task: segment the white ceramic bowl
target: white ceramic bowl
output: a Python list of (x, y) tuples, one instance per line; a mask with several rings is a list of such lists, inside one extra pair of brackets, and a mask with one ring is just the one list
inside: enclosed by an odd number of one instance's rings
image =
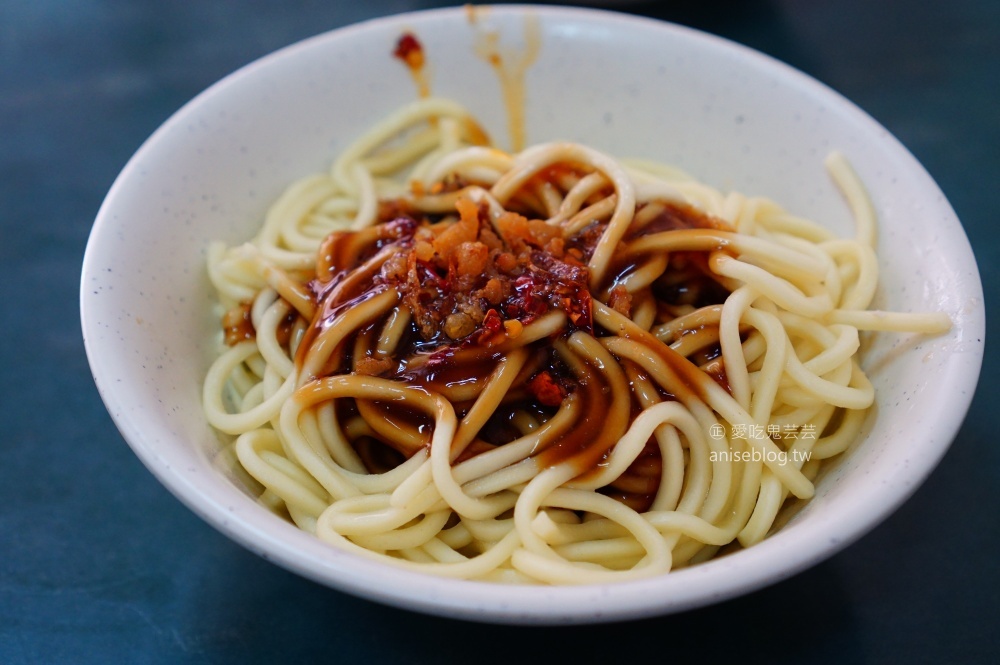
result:
[[(984, 318), (981, 284), (969, 243), (951, 207), (927, 173), (885, 129), (832, 90), (772, 59), (720, 39), (662, 22), (588, 10), (507, 6), (478, 11), (474, 22), (463, 8), (388, 17), (324, 34), (267, 56), (219, 82), (176, 113), (141, 147), (119, 176), (97, 216), (84, 261), (81, 289), (83, 331), (96, 384), (122, 435), (151, 472), (184, 503), (225, 534), (273, 562), (334, 588), (410, 609), (480, 620), (526, 623), (597, 622), (673, 612), (728, 598), (780, 580), (835, 553), (872, 528), (903, 502), (934, 467), (957, 432), (975, 388), (982, 357)], [(866, 363), (879, 397), (866, 437), (819, 483), (816, 497), (782, 529), (754, 548), (641, 583), (566, 588), (514, 587), (446, 580), (403, 571), (340, 552), (267, 512), (215, 465), (217, 439), (202, 415), (200, 390), (216, 328), (205, 264), (205, 248), (212, 239), (234, 243), (252, 237), (269, 202), (293, 179), (326, 168), (341, 149), (379, 117), (416, 97), (414, 81), (390, 51), (403, 30), (413, 30), (425, 46), (433, 94), (455, 98), (471, 108), (503, 145), (507, 140), (505, 109), (496, 72), (473, 52), (484, 31), (499, 30), (504, 47), (519, 48), (529, 14), (541, 29), (541, 54), (526, 75), (527, 143), (558, 139), (578, 140), (619, 156), (649, 157), (672, 162), (714, 186), (767, 196), (846, 235), (851, 230), (851, 216), (823, 169), (822, 158), (833, 148), (846, 153), (870, 189), (881, 221), (879, 250), (883, 277), (878, 305), (886, 309), (947, 311), (956, 321), (952, 333), (932, 340), (884, 334), (868, 349)]]

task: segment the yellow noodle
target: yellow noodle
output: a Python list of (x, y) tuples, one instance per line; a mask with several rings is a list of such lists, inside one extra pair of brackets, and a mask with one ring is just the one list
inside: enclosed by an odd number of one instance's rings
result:
[[(843, 239), (767, 199), (714, 189), (665, 164), (619, 160), (578, 143), (541, 143), (513, 155), (485, 144), (485, 134), (468, 111), (454, 101), (431, 98), (408, 104), (347, 147), (327, 172), (294, 182), (265, 215), (259, 234), (243, 245), (207, 247), (208, 275), (223, 309), (248, 312), (253, 335), (220, 351), (203, 381), (203, 403), (208, 422), (226, 436), (218, 463), (231, 465), (264, 506), (337, 548), (421, 573), (501, 583), (584, 584), (643, 578), (707, 560), (732, 543), (747, 547), (769, 536), (790, 498), (809, 499), (823, 463), (856, 445), (876, 396), (858, 358), (862, 330), (938, 334), (951, 327), (947, 314), (869, 311), (878, 289), (875, 209), (844, 156), (833, 153), (826, 165), (857, 223), (853, 239)], [(494, 300), (488, 305), (501, 313), (495, 339), (415, 342), (424, 313), (405, 283), (390, 277), (416, 260), (418, 238), (436, 253), (432, 240), (460, 221), (463, 200), (476, 204), (480, 222), (500, 239), (514, 209), (552, 232), (546, 252), (585, 271), (584, 288), (536, 315), (510, 315)], [(384, 206), (402, 216), (428, 216), (436, 225), (427, 237), (385, 224)], [(449, 271), (479, 250), (462, 243)], [(556, 390), (555, 403), (542, 401), (542, 390)], [(512, 299), (524, 285), (506, 285)], [(337, 237), (350, 243), (337, 255)]]

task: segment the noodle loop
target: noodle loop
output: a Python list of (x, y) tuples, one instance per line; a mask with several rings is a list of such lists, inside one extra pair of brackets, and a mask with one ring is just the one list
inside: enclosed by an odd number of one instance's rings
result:
[(723, 194), (661, 165), (619, 161), (581, 144), (549, 142), (512, 155), (488, 146), (479, 124), (455, 102), (429, 98), (403, 108), (357, 141), (324, 173), (296, 183), (273, 205), (258, 236), (242, 246), (209, 248), (209, 274), (221, 302), (225, 345), (205, 378), (203, 403), (209, 421), (232, 444), (230, 454), (264, 505), (335, 546), (422, 572), (473, 579), (561, 584), (594, 583), (656, 575), (710, 558), (721, 548), (749, 546), (768, 536), (787, 500), (811, 498), (821, 461), (839, 455), (858, 437), (875, 396), (859, 362), (860, 329), (941, 333), (950, 325), (946, 315), (867, 311), (878, 289), (874, 210), (845, 159), (836, 155), (827, 164), (858, 220), (856, 239), (841, 239), (763, 199)]

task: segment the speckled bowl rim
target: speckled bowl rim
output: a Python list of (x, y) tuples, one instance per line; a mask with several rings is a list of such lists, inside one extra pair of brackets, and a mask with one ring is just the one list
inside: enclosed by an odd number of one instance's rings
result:
[[(233, 494), (220, 487), (219, 477), (197, 469), (177, 468), (149, 435), (145, 411), (129, 401), (128, 382), (136, 377), (112, 371), (107, 354), (116, 352), (115, 344), (102, 338), (100, 308), (90, 284), (101, 270), (101, 246), (113, 231), (115, 207), (122, 192), (134, 182), (139, 157), (165, 135), (162, 127), (143, 145), (115, 182), (97, 217), (84, 260), (81, 287), (81, 317), (86, 348), (97, 387), (122, 435), (145, 465), (181, 501), (223, 533), (263, 557), (322, 584), (377, 601), (422, 612), (472, 620), (528, 624), (592, 623), (664, 614), (702, 606), (751, 591), (786, 578), (834, 554), (870, 530), (903, 503), (934, 468), (959, 429), (972, 398), (982, 359), (983, 316), (978, 312), (967, 321), (967, 336), (979, 338), (979, 348), (967, 352), (966, 363), (941, 376), (942, 393), (947, 402), (904, 472), (875, 491), (877, 506), (849, 503), (826, 521), (805, 520), (745, 551), (658, 578), (618, 584), (575, 587), (513, 587), (474, 582), (446, 580), (418, 574), (335, 551), (284, 522), (234, 504)], [(886, 136), (884, 149), (905, 162), (937, 198), (941, 213), (954, 219), (953, 231), (965, 237), (946, 200), (931, 179), (906, 149), (855, 106), (818, 82), (758, 52), (694, 30), (652, 20), (597, 10), (539, 6), (529, 8), (538, 15), (576, 21), (598, 21), (618, 29), (661, 30), (665, 38), (680, 36), (709, 49), (725, 49), (756, 67), (769, 69), (779, 80), (824, 98), (834, 111)], [(182, 123), (202, 100), (219, 92), (221, 86), (251, 76), (258, 66), (323, 41), (385, 25), (401, 26), (416, 18), (453, 20), (467, 10), (454, 8), (393, 16), (357, 24), (299, 42), (251, 64), (201, 94), (163, 125)], [(970, 298), (983, 298), (977, 272), (975, 283), (968, 286)], [(499, 14), (526, 11), (521, 5), (490, 8)], [(976, 264), (966, 239), (966, 254), (958, 259)]]

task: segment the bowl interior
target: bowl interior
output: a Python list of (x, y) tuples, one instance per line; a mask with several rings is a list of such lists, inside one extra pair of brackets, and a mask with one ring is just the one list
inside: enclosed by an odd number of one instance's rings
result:
[[(983, 309), (980, 281), (968, 242), (946, 198), (910, 154), (878, 124), (830, 89), (764, 56), (714, 37), (663, 23), (597, 11), (535, 7), (437, 10), (382, 19), (312, 38), (252, 64), (212, 87), (174, 115), (144, 144), (119, 176), (99, 214), (86, 252), (81, 287), (83, 330), (96, 383), (123, 436), (150, 470), (185, 503), (226, 534), (280, 564), (330, 586), (413, 609), (500, 621), (551, 623), (625, 618), (684, 609), (749, 590), (789, 575), (837, 551), (880, 521), (911, 493), (944, 452), (961, 423), (975, 387), (982, 355)], [(714, 186), (768, 197), (847, 236), (853, 227), (849, 211), (824, 170), (822, 158), (836, 148), (849, 158), (868, 187), (880, 218), (881, 309), (944, 310), (956, 321), (952, 333), (932, 340), (886, 333), (868, 341), (865, 363), (877, 390), (877, 406), (864, 440), (822, 478), (816, 497), (776, 534), (754, 548), (641, 584), (572, 588), (513, 588), (432, 578), (385, 567), (334, 550), (259, 508), (217, 460), (218, 440), (201, 413), (201, 388), (217, 328), (205, 266), (205, 248), (214, 239), (233, 244), (253, 236), (267, 207), (289, 182), (327, 167), (344, 147), (380, 117), (416, 97), (415, 81), (391, 52), (404, 29), (415, 33), (425, 47), (431, 93), (456, 99), (474, 111), (501, 147), (510, 145), (504, 87), (495, 67), (476, 55), (476, 48), (497, 33), (503, 61), (512, 63), (534, 42), (541, 49), (524, 74), (527, 144), (556, 139), (579, 141), (620, 157), (644, 157), (672, 163)]]

